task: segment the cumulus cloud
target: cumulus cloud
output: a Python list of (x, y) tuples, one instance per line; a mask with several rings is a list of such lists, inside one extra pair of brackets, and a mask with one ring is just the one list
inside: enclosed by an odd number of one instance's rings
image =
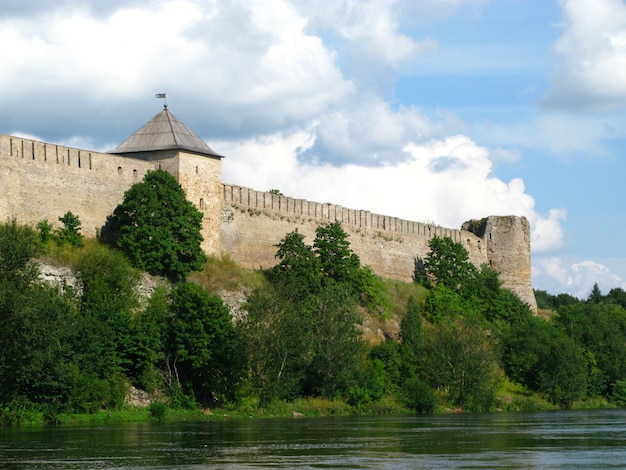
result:
[(431, 38), (416, 40), (401, 31), (399, 18), (404, 12), (404, 2), (397, 0), (341, 0), (330, 2), (322, 0), (295, 1), (298, 9), (311, 21), (312, 27), (331, 31), (348, 44), (352, 53), (365, 60), (395, 66), (402, 62), (433, 50), (437, 48), (437, 42)]
[(448, 126), (445, 120), (435, 122), (424, 116), (416, 107), (400, 107), (394, 110), (385, 100), (373, 95), (365, 95), (341, 108), (323, 114), (316, 119), (316, 140), (314, 146), (303, 154), (303, 158), (324, 162), (332, 161), (336, 164), (356, 162), (366, 165), (379, 165), (393, 162), (407, 158), (402, 151), (402, 147), (411, 140), (423, 140), (439, 133), (441, 128)]
[(546, 107), (570, 110), (607, 110), (623, 108), (626, 104), (626, 4), (621, 0), (567, 0), (562, 3), (564, 12), (563, 32), (554, 47), (560, 61), (553, 71), (550, 81), (550, 90), (542, 102)]
[(261, 190), (278, 189), (287, 195), (319, 202), (331, 202), (355, 209), (366, 209), (376, 213), (395, 216), (410, 220), (434, 222), (449, 227), (459, 228), (464, 221), (489, 215), (524, 215), (531, 221), (533, 250), (547, 251), (562, 245), (563, 234), (560, 223), (565, 217), (565, 210), (553, 210), (547, 215), (538, 214), (534, 208), (534, 199), (526, 193), (523, 180), (502, 181), (491, 174), (492, 163), (487, 149), (479, 146), (466, 136), (458, 135), (421, 144), (409, 143), (402, 148), (405, 158), (400, 161), (374, 166), (353, 163), (337, 166), (304, 161), (299, 157), (315, 146), (317, 127), (287, 135), (278, 134), (235, 143), (223, 141), (214, 145), (229, 157), (223, 163), (223, 179), (229, 183), (238, 184)]
[(626, 282), (609, 267), (602, 263), (590, 260), (585, 260), (574, 262), (569, 262), (559, 257), (538, 257), (534, 260), (533, 271), (533, 282), (541, 282), (542, 285), (547, 286), (547, 290), (553, 294), (566, 293), (582, 299), (588, 296), (594, 284), (597, 283), (604, 295), (614, 288), (626, 289)]
[(21, 102), (27, 95), (30, 102), (48, 102), (62, 96), (65, 101), (60, 109), (75, 105), (72, 114), (80, 116), (81, 110), (96, 102), (101, 109), (108, 101), (127, 102), (151, 93), (165, 91), (171, 96), (186, 96), (187, 101), (180, 104), (195, 108), (194, 115), (204, 106), (212, 108), (206, 115), (210, 127), (246, 128), (247, 132), (276, 130), (302, 120), (309, 120), (354, 91), (353, 84), (345, 79), (335, 63), (335, 54), (318, 37), (305, 33), (306, 22), (287, 1), (233, 3), (225, 1), (199, 3), (188, 0), (174, 0), (146, 6), (130, 6), (118, 9), (109, 15), (97, 16), (87, 9), (57, 10), (44, 19), (3, 17), (0, 21), (0, 43), (12, 45), (0, 49), (0, 58), (4, 71), (0, 76), (0, 98), (5, 102)]
[(550, 251), (561, 247), (563, 243), (564, 237), (563, 230), (561, 222), (566, 220), (568, 212), (564, 209), (551, 209), (546, 217), (534, 212), (528, 215), (533, 230), (531, 234), (531, 244), (533, 251), (538, 253)]

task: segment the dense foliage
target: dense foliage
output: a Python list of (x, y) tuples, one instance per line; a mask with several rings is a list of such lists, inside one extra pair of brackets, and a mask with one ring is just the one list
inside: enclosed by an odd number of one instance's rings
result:
[(163, 170), (149, 171), (142, 181), (133, 185), (125, 194), (123, 202), (116, 208), (105, 229), (105, 233), (128, 257), (135, 266), (152, 274), (162, 274), (174, 281), (184, 280), (191, 270), (199, 270), (207, 259), (201, 248), (202, 236), (200, 232), (202, 225), (202, 214), (192, 203), (188, 201), (182, 188), (171, 174)]
[(61, 412), (92, 412), (104, 408), (118, 408), (123, 405), (130, 385), (152, 392), (160, 390), (178, 402), (193, 406), (232, 398), (242, 371), (239, 340), (228, 311), (220, 299), (191, 283), (178, 284), (167, 290), (157, 289), (145, 305), (141, 305), (137, 296), (138, 273), (121, 253), (95, 243), (86, 248), (73, 247), (80, 288), (53, 286), (39, 280), (37, 266), (32, 259), (44, 251), (40, 233), (11, 221), (0, 226), (0, 422), (10, 422), (20, 417), (17, 411), (29, 404), (44, 410), (49, 417)]
[(382, 284), (369, 269), (361, 266), (359, 258), (349, 247), (346, 234), (337, 222), (317, 229), (313, 246), (305, 245), (304, 236), (296, 231), (287, 234), (277, 246), (278, 264), (266, 274), (272, 286), (268, 289), (257, 289), (248, 300), (248, 316), (243, 325), (249, 358), (252, 384), (264, 404), (276, 398), (291, 398), (302, 395), (317, 395), (327, 397), (346, 395), (351, 388), (358, 387), (358, 376), (366, 358), (366, 349), (357, 327), (362, 316), (358, 308), (361, 303), (385, 302), (384, 297), (377, 297), (376, 292), (380, 292)]
[[(384, 410), (389, 401), (422, 414), (432, 412), (442, 405), (476, 411), (528, 405), (499, 402), (503, 384), (514, 384), (527, 395), (533, 393), (558, 407), (567, 408), (584, 399), (604, 398), (619, 406), (626, 406), (626, 291), (614, 289), (604, 296), (596, 284), (587, 299), (536, 292), (542, 315), (535, 315), (511, 292), (502, 288), (497, 273), (487, 266), (473, 267), (463, 247), (449, 239), (432, 238), (428, 255), (417, 264), (416, 279), (428, 287), (425, 295), (404, 297), (397, 336), (373, 344), (363, 340), (363, 318), (384, 322), (390, 318), (391, 291), (354, 253), (340, 224), (320, 226), (310, 246), (298, 231), (287, 233), (277, 246), (277, 265), (264, 273), (266, 280), (248, 294), (245, 315), (235, 322), (221, 299), (192, 282), (171, 282), (155, 289), (149, 298), (138, 298), (139, 272), (122, 252), (80, 237), (80, 220), (68, 212), (63, 218), (65, 233), (42, 221), (35, 230), (10, 221), (0, 225), (0, 423), (19, 421), (19, 410), (29, 407), (43, 410), (51, 423), (58, 412), (89, 412), (122, 407), (131, 385), (161, 397), (149, 410), (156, 420), (164, 418), (164, 406), (197, 407), (255, 397), (263, 409), (277, 400), (291, 401), (303, 396), (342, 400), (357, 411)], [(69, 251), (80, 282), (76, 288), (50, 285), (39, 280), (36, 258), (54, 246)]]

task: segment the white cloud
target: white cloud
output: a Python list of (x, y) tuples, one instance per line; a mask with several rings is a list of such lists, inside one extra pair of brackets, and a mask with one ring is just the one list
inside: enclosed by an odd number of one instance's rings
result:
[(465, 221), (490, 215), (524, 215), (530, 220), (532, 229), (532, 249), (539, 251), (547, 251), (562, 245), (563, 233), (559, 222), (565, 218), (565, 210), (552, 210), (546, 217), (535, 212), (533, 198), (527, 194), (522, 180), (514, 179), (507, 183), (491, 175), (492, 164), (487, 149), (477, 145), (468, 137), (460, 135), (422, 144), (408, 143), (403, 150), (407, 158), (401, 161), (374, 167), (352, 163), (340, 166), (303, 161), (297, 157), (314, 146), (317, 128), (312, 126), (308, 129), (287, 135), (277, 134), (236, 143), (220, 142), (214, 146), (229, 157), (223, 163), (223, 179), (227, 182), (251, 187), (261, 190), (278, 189), (287, 195), (319, 202), (332, 202), (354, 209), (366, 209), (376, 213), (395, 216), (414, 221), (433, 221), (444, 226), (458, 228)]
[(347, 39), (366, 55), (375, 60), (379, 58), (392, 65), (396, 65), (403, 61), (424, 53), (437, 47), (436, 41), (428, 38), (419, 43), (408, 36), (399, 32), (399, 22), (397, 18), (400, 9), (396, 7), (397, 1), (379, 0), (372, 0), (364, 4), (352, 1), (345, 2), (341, 15), (350, 19), (345, 23), (339, 29), (341, 36)]
[(550, 89), (543, 102), (546, 106), (563, 109), (602, 110), (622, 108), (626, 105), (626, 4), (621, 0), (566, 0), (562, 2), (564, 13), (563, 33), (555, 45), (555, 51), (560, 59), (551, 76)]
[(190, 0), (174, 0), (152, 5), (121, 8), (107, 16), (95, 17), (87, 10), (56, 10), (46, 21), (39, 18), (0, 18), (0, 43), (12, 46), (0, 48), (0, 62), (4, 65), (0, 78), (0, 100), (11, 101), (66, 95), (79, 100), (104, 103), (113, 100), (131, 100), (138, 96), (165, 91), (171, 96), (188, 96), (192, 89), (195, 108), (210, 106), (221, 119), (230, 123), (232, 128), (255, 125), (274, 131), (294, 121), (310, 119), (354, 91), (353, 84), (344, 78), (335, 63), (335, 53), (324, 45), (319, 37), (304, 32), (306, 22), (286, 0), (234, 3), (223, 0), (212, 2), (194, 2)]
[[(546, 286), (545, 290), (553, 294), (568, 293), (576, 297), (583, 299), (588, 296), (594, 284), (597, 283), (604, 295), (614, 288), (626, 289), (626, 281), (614, 270), (605, 264), (596, 261), (586, 260), (572, 262), (560, 257), (544, 257), (538, 256), (533, 261), (533, 283)], [(620, 260), (620, 264), (624, 265), (624, 260)]]
[(305, 157), (325, 161), (331, 160), (336, 163), (357, 162), (367, 165), (377, 165), (394, 162), (407, 157), (401, 151), (406, 142), (414, 140), (423, 140), (432, 136), (447, 125), (446, 121), (435, 123), (423, 115), (415, 107), (402, 107), (392, 109), (389, 103), (374, 95), (368, 95), (344, 102), (345, 106), (320, 115), (316, 122), (316, 141), (314, 146), (306, 153)]
[(299, 0), (295, 2), (299, 11), (311, 20), (312, 26), (324, 30), (329, 30), (348, 43), (352, 52), (362, 60), (386, 64), (394, 66), (437, 48), (437, 42), (430, 38), (425, 38), (419, 42), (400, 30), (400, 23), (401, 15), (406, 14), (404, 10), (406, 2), (399, 0), (339, 0), (331, 2), (323, 0)]
[(531, 244), (533, 251), (539, 253), (553, 250), (562, 246), (564, 237), (561, 221), (567, 220), (567, 211), (564, 209), (551, 209), (546, 217), (536, 213), (530, 214), (529, 218), (532, 228)]

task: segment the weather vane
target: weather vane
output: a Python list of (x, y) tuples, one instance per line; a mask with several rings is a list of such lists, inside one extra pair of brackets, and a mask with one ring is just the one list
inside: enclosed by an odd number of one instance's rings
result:
[(167, 108), (166, 93), (157, 93), (159, 94), (155, 94), (155, 98), (162, 99), (164, 99), (164, 108)]

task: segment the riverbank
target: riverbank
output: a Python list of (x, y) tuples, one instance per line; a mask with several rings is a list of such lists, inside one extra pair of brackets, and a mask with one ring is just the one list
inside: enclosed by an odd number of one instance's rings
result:
[[(415, 412), (401, 405), (392, 397), (386, 397), (376, 402), (364, 406), (354, 407), (342, 400), (331, 400), (320, 398), (302, 398), (291, 402), (276, 401), (263, 408), (259, 408), (258, 400), (251, 398), (243, 400), (235, 405), (213, 408), (200, 408), (192, 409), (170, 408), (164, 404), (157, 403), (147, 407), (124, 407), (120, 409), (98, 411), (94, 413), (76, 414), (54, 413), (50, 411), (14, 410), (10, 416), (4, 411), (0, 417), (3, 425), (35, 426), (54, 425), (83, 425), (134, 424), (154, 422), (187, 422), (220, 421), (243, 419), (300, 418), (306, 417), (400, 415), (414, 415)], [(509, 387), (498, 396), (498, 406), (491, 411), (496, 413), (552, 411), (558, 408), (535, 394), (529, 393), (515, 387)], [(571, 409), (597, 409), (616, 408), (610, 402), (600, 399), (592, 399), (575, 403)], [(436, 408), (434, 414), (463, 413), (467, 411), (444, 403)]]

